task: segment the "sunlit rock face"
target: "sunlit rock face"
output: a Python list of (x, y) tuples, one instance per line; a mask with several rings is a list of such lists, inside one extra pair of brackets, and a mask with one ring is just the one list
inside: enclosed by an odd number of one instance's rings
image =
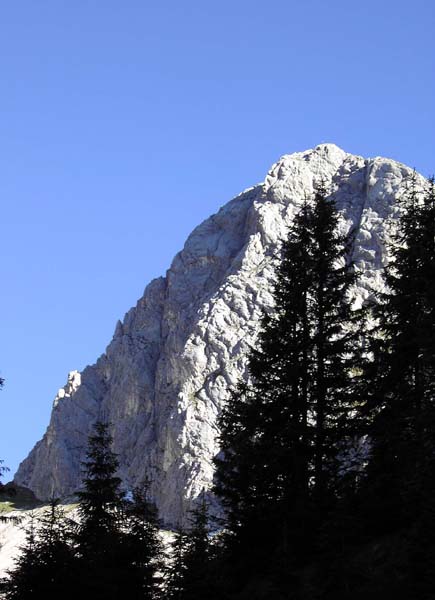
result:
[(305, 198), (312, 199), (315, 187), (322, 182), (328, 186), (342, 215), (342, 228), (356, 233), (351, 255), (361, 276), (355, 291), (355, 303), (360, 304), (375, 290), (382, 288), (382, 268), (387, 258), (383, 249), (398, 209), (396, 200), (403, 192), (412, 173), (406, 166), (384, 158), (367, 159), (349, 154), (331, 144), (322, 144), (314, 149), (282, 157), (270, 170), (264, 181), (240, 194), (194, 230), (164, 277), (152, 281), (135, 307), (117, 324), (114, 336), (105, 353), (82, 373), (72, 372), (65, 387), (56, 396), (49, 426), (43, 438), (20, 465), (14, 481), (32, 489), (40, 499), (73, 494), (80, 484), (80, 467), (90, 429), (96, 418), (111, 422), (115, 451), (119, 454), (121, 475), (127, 487), (139, 483), (146, 477), (152, 481), (152, 491), (165, 523), (176, 524), (203, 488), (210, 489), (213, 475), (213, 457), (219, 452), (216, 420), (231, 388), (246, 375), (246, 358), (249, 347), (255, 342), (263, 309), (273, 310), (271, 287), (279, 244)]

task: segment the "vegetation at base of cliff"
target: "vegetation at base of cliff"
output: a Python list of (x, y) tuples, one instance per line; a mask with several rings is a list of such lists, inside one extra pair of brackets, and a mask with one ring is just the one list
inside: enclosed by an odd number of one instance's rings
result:
[(37, 499), (33, 492), (27, 488), (10, 483), (3, 485), (0, 506), (0, 513), (10, 512), (16, 510), (29, 510), (43, 506), (43, 503)]
[(357, 311), (352, 310), (352, 289), (358, 275), (347, 259), (352, 236), (342, 236), (333, 199), (321, 185), (312, 202), (305, 201), (284, 243), (274, 291), (276, 312), (264, 317), (258, 341), (248, 360), (250, 379), (234, 390), (220, 420), (222, 453), (216, 461), (216, 492), (226, 513), (221, 532), (211, 536), (207, 502), (203, 493), (187, 527), (182, 523), (175, 534), (170, 555), (166, 555), (159, 536), (157, 514), (148, 497), (147, 482), (127, 500), (116, 475), (118, 460), (112, 450), (108, 424), (97, 423), (90, 438), (79, 505), (80, 523), (71, 522), (54, 500), (38, 523), (30, 522), (25, 546), (8, 580), (3, 580), (2, 597), (9, 600), (41, 597), (138, 598), (152, 600), (361, 600), (369, 598), (429, 600), (435, 596), (435, 192), (433, 179), (422, 193), (413, 179), (401, 204), (401, 217), (389, 247), (392, 261), (385, 271), (386, 290)]
[(76, 598), (78, 594), (86, 598), (116, 599), (125, 594), (128, 598), (159, 598), (163, 565), (163, 550), (158, 531), (159, 527), (155, 509), (148, 499), (147, 483), (132, 491), (131, 499), (127, 499), (121, 488), (121, 481), (116, 475), (118, 459), (111, 449), (112, 442), (108, 424), (97, 422), (89, 439), (87, 457), (83, 464), (84, 476), (82, 488), (78, 491), (80, 520), (75, 522), (65, 512), (57, 500), (52, 500), (49, 507), (37, 516), (33, 515), (26, 529), (26, 540), (14, 567), (1, 584), (1, 596), (9, 600), (31, 598)]
[(303, 206), (283, 246), (283, 255), (275, 286), (276, 315), (265, 317), (257, 345), (249, 359), (250, 382), (235, 390), (221, 418), (222, 457), (217, 461), (217, 491), (226, 509), (226, 531), (221, 550), (221, 571), (227, 573), (220, 597), (234, 599), (255, 598), (334, 599), (378, 597), (411, 598), (432, 598), (435, 593), (435, 358), (435, 202), (434, 181), (430, 181), (424, 193), (418, 191), (414, 177), (401, 204), (401, 217), (389, 248), (392, 260), (384, 273), (388, 291), (377, 296), (358, 312), (350, 311), (353, 271), (341, 252), (352, 242), (341, 237), (333, 200), (320, 188), (313, 205)]

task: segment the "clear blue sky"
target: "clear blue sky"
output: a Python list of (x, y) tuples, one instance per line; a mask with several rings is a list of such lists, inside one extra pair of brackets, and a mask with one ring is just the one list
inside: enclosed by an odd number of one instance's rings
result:
[(0, 171), (1, 224), (0, 371), (7, 384), (0, 394), (1, 422), (0, 457), (14, 470), (46, 428), (55, 391), (65, 383), (67, 372), (93, 362), (109, 342), (117, 319), (136, 301), (151, 278), (162, 274), (192, 228), (241, 190), (263, 179), (270, 165), (283, 154), (303, 150), (324, 141), (335, 142), (349, 152), (370, 156), (382, 155), (399, 159), (427, 175), (435, 171), (434, 141), (435, 71), (435, 4), (427, 0), (341, 1), (241, 0), (148, 2), (144, 0), (21, 0), (2, 3), (0, 10)]

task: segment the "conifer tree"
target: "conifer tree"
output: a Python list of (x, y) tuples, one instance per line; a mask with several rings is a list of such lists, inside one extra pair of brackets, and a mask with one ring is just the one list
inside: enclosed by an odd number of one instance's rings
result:
[(134, 489), (131, 501), (127, 500), (121, 488), (121, 479), (117, 477), (118, 461), (116, 454), (111, 450), (112, 441), (108, 424), (97, 422), (89, 439), (87, 457), (83, 464), (85, 472), (82, 489), (78, 492), (80, 520), (76, 541), (77, 547), (77, 567), (79, 571), (77, 593), (94, 598), (117, 599), (123, 595), (133, 599), (155, 600), (161, 597), (162, 580), (159, 574), (162, 570), (163, 551), (158, 531), (159, 524), (155, 507), (149, 500), (149, 484)]
[[(338, 456), (341, 443), (350, 432), (347, 428), (354, 401), (351, 396), (351, 374), (356, 352), (356, 335), (349, 295), (355, 277), (348, 255), (351, 238), (340, 233), (338, 216), (333, 199), (328, 197), (322, 185), (311, 202), (306, 201), (290, 227), (288, 238), (284, 241), (274, 289), (275, 312), (264, 317), (256, 348), (250, 354), (248, 365), (250, 382), (240, 385), (232, 395), (220, 419), (222, 456), (217, 462), (217, 493), (221, 496), (227, 512), (228, 545), (231, 556), (243, 564), (240, 577), (243, 582), (247, 566), (259, 576), (273, 563), (288, 573), (290, 563), (296, 568), (305, 562), (314, 545), (313, 536), (333, 500), (338, 476)], [(292, 588), (291, 575), (286, 583)]]
[(79, 509), (81, 525), (80, 530), (80, 539), (83, 552), (87, 545), (93, 546), (95, 539), (118, 530), (119, 524), (119, 512), (124, 495), (121, 489), (121, 479), (115, 475), (119, 465), (117, 457), (111, 449), (112, 439), (109, 433), (109, 425), (98, 421), (94, 426), (93, 432), (89, 438), (86, 459), (83, 463), (84, 473), (82, 488), (77, 493), (80, 504)]
[(197, 507), (191, 512), (191, 525), (187, 532), (179, 528), (175, 535), (172, 547), (172, 561), (168, 571), (167, 596), (168, 600), (201, 600), (205, 598), (214, 598), (216, 593), (215, 582), (211, 576), (212, 546), (210, 539), (209, 514), (208, 507), (204, 492), (202, 492)]
[(159, 522), (155, 505), (149, 500), (149, 484), (147, 480), (143, 485), (135, 488), (132, 493), (132, 501), (125, 502), (125, 523), (124, 528), (126, 535), (122, 554), (119, 558), (126, 566), (126, 581), (123, 592), (131, 599), (152, 600), (162, 597), (164, 562), (165, 554), (159, 532)]
[(188, 535), (182, 526), (180, 524), (173, 533), (173, 539), (171, 543), (171, 547), (170, 560), (166, 567), (166, 577), (167, 581), (166, 586), (166, 594), (167, 600), (183, 600), (186, 564), (184, 558), (187, 551)]
[(74, 556), (71, 541), (73, 532), (70, 523), (66, 518), (64, 512), (58, 505), (58, 500), (52, 500), (49, 507), (39, 516), (31, 515), (30, 521), (26, 527), (26, 540), (16, 561), (15, 568), (10, 570), (8, 579), (4, 581), (4, 597), (9, 600), (20, 600), (46, 598), (48, 600), (56, 600), (60, 597), (67, 598), (73, 598), (72, 587), (74, 580)]
[(423, 509), (432, 483), (435, 449), (435, 223), (435, 202), (434, 181), (430, 181), (426, 191), (418, 190), (415, 174), (401, 203), (401, 212), (397, 229), (390, 244), (391, 262), (387, 267), (385, 277), (388, 291), (379, 296), (379, 306), (374, 313), (378, 319), (377, 332), (372, 348), (373, 361), (367, 374), (367, 403), (365, 409), (372, 419), (370, 434), (372, 454), (367, 473), (365, 493), (368, 498), (366, 503), (372, 528), (379, 532), (397, 529), (410, 523)]
[(204, 492), (202, 492), (198, 505), (192, 512), (190, 529), (184, 557), (185, 568), (184, 573), (184, 595), (185, 600), (199, 600), (211, 594), (210, 583), (207, 576), (207, 569), (209, 564), (210, 556), (209, 525), (209, 517), (208, 508)]
[(76, 538), (78, 560), (76, 565), (79, 570), (78, 592), (94, 598), (114, 599), (120, 596), (125, 581), (123, 567), (120, 560), (126, 536), (122, 530), (123, 506), (123, 493), (121, 489), (121, 479), (115, 475), (118, 468), (118, 459), (111, 449), (112, 440), (108, 424), (99, 421), (95, 425), (89, 438), (86, 459), (83, 463), (84, 473), (82, 489), (78, 490), (80, 523)]
[(1, 586), (2, 598), (9, 599), (16, 599), (21, 598), (25, 599), (34, 597), (34, 581), (39, 579), (38, 561), (36, 551), (36, 539), (35, 526), (36, 516), (31, 513), (25, 532), (25, 542), (20, 548), (20, 553), (16, 559), (14, 568), (9, 570), (6, 577), (1, 582)]

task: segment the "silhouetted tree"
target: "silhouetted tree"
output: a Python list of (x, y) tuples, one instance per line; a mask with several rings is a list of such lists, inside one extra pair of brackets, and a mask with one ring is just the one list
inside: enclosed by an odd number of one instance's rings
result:
[(4, 598), (11, 600), (37, 599), (42, 598), (48, 599), (69, 598), (75, 597), (71, 589), (74, 584), (74, 558), (73, 547), (71, 543), (72, 531), (70, 522), (66, 519), (63, 511), (58, 505), (58, 500), (52, 500), (49, 507), (40, 516), (31, 515), (30, 521), (26, 527), (26, 540), (16, 561), (15, 567), (8, 572), (8, 578), (4, 580), (3, 587)]
[(126, 501), (124, 530), (126, 534), (122, 556), (119, 561), (126, 565), (126, 579), (124, 592), (128, 598), (150, 600), (162, 597), (164, 564), (165, 554), (159, 531), (159, 522), (155, 505), (149, 500), (149, 484), (147, 480), (143, 485), (135, 488), (132, 493), (132, 501)]
[(419, 191), (415, 175), (401, 205), (401, 213), (396, 231), (389, 246), (392, 259), (386, 269), (385, 278), (389, 290), (379, 296), (379, 305), (375, 312), (378, 323), (372, 349), (374, 358), (367, 376), (367, 411), (373, 417), (370, 432), (372, 455), (369, 465), (366, 493), (372, 500), (370, 511), (371, 522), (378, 531), (394, 529), (405, 524), (406, 519), (415, 515), (420, 501), (426, 494), (423, 474), (427, 472), (427, 460), (432, 464), (435, 447), (435, 218), (435, 198), (433, 180), (425, 193)]
[(116, 474), (118, 467), (118, 458), (111, 448), (112, 442), (108, 424), (97, 422), (89, 439), (87, 456), (84, 462), (84, 477), (82, 490), (78, 491), (80, 522), (76, 538), (79, 575), (78, 593), (84, 593), (87, 597), (108, 599), (117, 598), (124, 594), (131, 598), (139, 598), (149, 600), (160, 597), (161, 587), (161, 576), (163, 552), (158, 532), (158, 523), (156, 511), (148, 497), (148, 486), (134, 489), (131, 501), (126, 500), (125, 495), (121, 488), (121, 480)]
[[(233, 565), (240, 565), (238, 588), (243, 587), (247, 572), (254, 572), (259, 586), (264, 586), (264, 596), (290, 593), (296, 583), (291, 573), (306, 563), (313, 550), (316, 534), (335, 500), (339, 469), (340, 448), (350, 433), (350, 415), (355, 403), (351, 393), (359, 330), (350, 306), (350, 289), (356, 278), (348, 256), (351, 237), (339, 233), (339, 217), (333, 200), (321, 186), (312, 202), (306, 201), (290, 227), (288, 237), (283, 244), (274, 290), (275, 310), (264, 317), (256, 349), (252, 350), (248, 363), (250, 382), (240, 385), (232, 395), (220, 419), (222, 455), (217, 461), (217, 492), (221, 497), (227, 512), (227, 544)], [(283, 583), (282, 592), (270, 591), (269, 578)]]
[(185, 573), (186, 566), (184, 558), (186, 553), (188, 541), (188, 535), (181, 525), (173, 532), (173, 539), (171, 543), (171, 549), (170, 558), (165, 570), (167, 582), (166, 585), (166, 596), (168, 600), (183, 600)]
[(435, 193), (432, 179), (425, 190), (420, 188), (415, 174), (407, 191), (399, 203), (400, 211), (397, 227), (388, 245), (391, 260), (385, 271), (386, 292), (378, 295), (378, 305), (374, 310), (376, 323), (371, 350), (373, 359), (364, 375), (367, 401), (363, 408), (365, 417), (369, 417), (370, 458), (359, 496), (367, 540), (391, 539), (394, 535), (398, 559), (384, 572), (379, 568), (377, 575), (371, 578), (366, 591), (372, 595), (380, 587), (397, 590), (396, 597), (431, 598), (435, 589), (432, 559), (435, 549), (434, 515), (432, 501), (435, 490), (435, 370)]
[(186, 531), (180, 527), (175, 533), (172, 545), (172, 555), (171, 562), (167, 570), (168, 578), (166, 592), (168, 600), (201, 600), (205, 598), (217, 598), (216, 580), (213, 575), (212, 561), (214, 557), (210, 536), (209, 513), (204, 491), (199, 498), (196, 508), (190, 514), (190, 528)]
[(118, 460), (111, 448), (112, 441), (108, 424), (98, 421), (95, 425), (89, 438), (86, 459), (83, 463), (84, 475), (82, 487), (78, 492), (80, 522), (76, 538), (77, 550), (77, 564), (80, 574), (78, 586), (78, 592), (94, 598), (118, 598), (125, 584), (123, 567), (119, 558), (122, 554), (126, 535), (122, 532), (123, 509), (123, 493), (121, 489), (121, 480), (116, 474), (118, 467)]

